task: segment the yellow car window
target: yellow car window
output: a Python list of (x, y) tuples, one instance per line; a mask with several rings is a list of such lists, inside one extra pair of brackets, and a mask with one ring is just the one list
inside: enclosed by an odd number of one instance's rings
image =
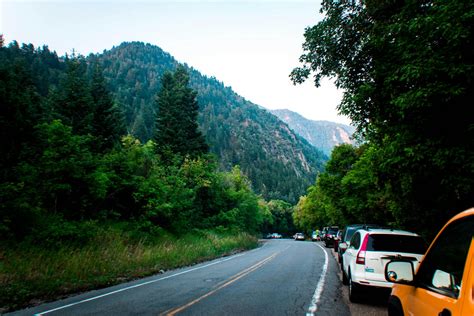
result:
[(457, 298), (460, 291), (464, 268), (469, 249), (474, 233), (474, 216), (469, 216), (458, 220), (450, 224), (440, 235), (422, 263), (416, 276), (417, 282), (420, 286), (450, 297)]

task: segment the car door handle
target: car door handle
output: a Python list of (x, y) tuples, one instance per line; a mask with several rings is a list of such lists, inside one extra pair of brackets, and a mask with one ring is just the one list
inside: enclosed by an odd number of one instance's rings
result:
[(451, 316), (451, 314), (450, 310), (446, 309), (444, 309), (437, 315), (440, 316)]

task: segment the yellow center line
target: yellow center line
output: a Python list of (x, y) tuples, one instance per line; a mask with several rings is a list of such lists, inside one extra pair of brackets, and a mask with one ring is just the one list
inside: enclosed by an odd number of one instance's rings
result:
[(261, 267), (268, 262), (276, 257), (280, 253), (278, 252), (260, 261), (248, 268), (236, 274), (220, 285), (216, 288), (196, 299), (180, 307), (173, 309), (171, 309), (159, 315), (173, 316), (206, 298), (218, 291), (226, 287)]

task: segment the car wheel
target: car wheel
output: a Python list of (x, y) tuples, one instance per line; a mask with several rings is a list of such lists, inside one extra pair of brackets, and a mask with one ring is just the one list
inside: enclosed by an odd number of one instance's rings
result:
[[(349, 281), (348, 278), (343, 269), (342, 270), (342, 281), (343, 285), (349, 285)], [(341, 267), (342, 269), (342, 266)]]
[(391, 316), (404, 316), (404, 314), (402, 306), (399, 299), (398, 298), (394, 296), (390, 296), (388, 303), (388, 315)]
[(358, 302), (359, 300), (359, 296), (360, 292), (359, 285), (353, 282), (349, 271), (348, 283), (349, 287), (349, 300), (352, 302)]

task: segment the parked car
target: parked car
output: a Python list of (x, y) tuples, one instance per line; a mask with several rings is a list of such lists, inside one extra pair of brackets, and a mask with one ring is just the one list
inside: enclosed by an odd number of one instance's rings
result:
[(332, 227), (328, 227), (323, 239), (326, 248), (327, 247), (333, 247), (334, 245), (334, 240), (339, 230), (338, 226), (330, 226)]
[(336, 235), (333, 242), (334, 244), (334, 251), (337, 252), (338, 252), (338, 246), (340, 241), (342, 237), (343, 230), (339, 230)]
[[(352, 224), (345, 227), (342, 232), (342, 236), (340, 241), (339, 241), (337, 250), (338, 254), (338, 260), (341, 265), (341, 270), (342, 268), (342, 260), (343, 262), (342, 256), (345, 251), (349, 245), (351, 239), (353, 235), (358, 229), (363, 228), (381, 228), (380, 226), (373, 224)], [(344, 244), (342, 247), (339, 245)]]
[(270, 233), (266, 235), (265, 238), (270, 239), (278, 239), (282, 238), (282, 235), (278, 233)]
[(422, 238), (418, 234), (400, 230), (361, 228), (355, 232), (350, 241), (350, 245), (343, 255), (343, 264), (342, 268), (343, 284), (349, 285), (349, 299), (353, 302), (358, 300), (362, 292), (368, 287), (390, 288), (393, 284), (385, 279), (384, 269), (386, 264), (392, 259), (399, 258), (411, 262), (415, 269), (423, 257), (427, 247)]
[(294, 239), (297, 240), (305, 240), (305, 237), (303, 233), (297, 233), (294, 235)]
[(385, 277), (387, 281), (396, 283), (393, 287), (388, 305), (388, 312), (389, 316), (408, 315), (449, 315), (453, 316), (464, 315), (474, 315), (474, 207), (453, 217), (441, 230), (433, 241), (418, 269), (412, 262), (398, 258), (390, 261), (385, 267)]

